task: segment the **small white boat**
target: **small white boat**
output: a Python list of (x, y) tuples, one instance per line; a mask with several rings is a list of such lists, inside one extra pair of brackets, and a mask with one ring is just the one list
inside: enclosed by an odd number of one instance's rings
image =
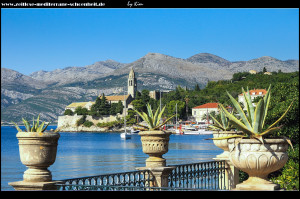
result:
[(121, 132), (120, 137), (123, 139), (130, 139), (131, 138), (131, 134), (130, 134), (126, 132), (122, 133)]
[(195, 127), (191, 126), (187, 126), (183, 128), (185, 129), (183, 130), (193, 131), (197, 131), (197, 129)]
[(205, 129), (201, 129), (197, 130), (190, 130), (192, 131), (187, 130), (183, 131), (183, 134), (186, 135), (200, 135), (201, 134), (202, 135), (207, 134), (211, 134), (214, 132), (210, 131), (206, 131)]
[(125, 132), (120, 134), (120, 136), (121, 138), (127, 140), (125, 139), (130, 139), (131, 137), (131, 133), (127, 133), (126, 128), (127, 130), (126, 121), (126, 105), (125, 94), (124, 97), (125, 104), (124, 115), (124, 128)]
[(175, 133), (178, 134), (183, 134), (183, 131), (180, 129), (175, 129)]

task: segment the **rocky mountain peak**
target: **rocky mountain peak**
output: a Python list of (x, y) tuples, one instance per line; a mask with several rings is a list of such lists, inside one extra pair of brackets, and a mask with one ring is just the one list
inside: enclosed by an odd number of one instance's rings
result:
[(255, 59), (249, 60), (251, 61), (256, 60), (254, 61), (267, 62), (278, 62), (282, 61), (270, 56), (262, 56), (262, 57)]
[(231, 62), (225, 59), (215, 55), (208, 53), (200, 53), (195, 55), (194, 55), (190, 57), (187, 59), (186, 60), (193, 63), (213, 63), (218, 64), (222, 66), (226, 66), (231, 64)]

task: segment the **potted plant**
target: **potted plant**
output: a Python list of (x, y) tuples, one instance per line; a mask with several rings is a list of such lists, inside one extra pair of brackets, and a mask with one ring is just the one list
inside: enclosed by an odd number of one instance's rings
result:
[(143, 152), (149, 156), (146, 161), (146, 167), (166, 167), (166, 160), (161, 156), (168, 152), (169, 137), (171, 134), (171, 132), (161, 130), (161, 127), (166, 124), (169, 120), (175, 116), (176, 114), (168, 118), (164, 122), (160, 123), (160, 120), (165, 109), (164, 106), (160, 113), (158, 108), (154, 115), (149, 104), (147, 104), (147, 113), (134, 110), (147, 124), (147, 126), (139, 124), (135, 124), (140, 127), (136, 129), (140, 130), (139, 134), (141, 137)]
[(28, 182), (48, 182), (52, 180), (52, 176), (50, 171), (47, 168), (55, 162), (57, 150), (58, 140), (60, 136), (57, 131), (52, 131), (46, 132), (46, 129), (49, 124), (45, 125), (45, 121), (39, 124), (39, 114), (35, 122), (34, 117), (32, 127), (28, 121), (22, 118), (25, 128), (24, 132), (17, 124), (13, 122), (18, 132), (16, 136), (19, 141), (19, 150), (21, 162), (29, 168), (24, 172), (23, 181)]
[[(243, 135), (236, 135), (235, 138), (240, 137), (239, 139), (229, 140), (230, 160), (234, 166), (249, 174), (249, 178), (241, 184), (237, 184), (237, 189), (250, 190), (274, 190), (279, 188), (279, 186), (270, 182), (267, 177), (270, 173), (282, 168), (288, 160), (288, 152), (287, 154), (288, 145), (292, 142), (287, 138), (280, 138), (276, 139), (272, 138), (265, 138), (266, 135), (279, 130), (282, 126), (276, 127), (274, 126), (287, 114), (293, 103), (293, 101), (284, 114), (274, 123), (267, 127), (265, 125), (265, 121), (267, 114), (271, 95), (270, 92), (271, 85), (270, 85), (266, 94), (257, 104), (255, 108), (253, 105), (247, 88), (247, 94), (242, 87), (242, 89), (246, 104), (247, 115), (243, 110), (237, 101), (227, 92), (228, 96), (229, 96), (241, 119), (240, 121), (235, 115), (230, 113), (221, 104), (220, 106), (232, 124), (243, 132)], [(227, 139), (231, 137), (226, 137), (222, 139)]]
[(229, 159), (229, 152), (228, 143), (228, 139), (218, 139), (216, 138), (221, 138), (228, 137), (232, 138), (236, 135), (242, 135), (242, 132), (238, 131), (235, 131), (233, 126), (225, 115), (226, 114), (222, 111), (224, 110), (220, 108), (220, 104), (218, 104), (220, 113), (220, 120), (217, 120), (214, 116), (210, 114), (210, 117), (213, 119), (214, 123), (208, 127), (211, 130), (213, 130), (213, 138), (209, 138), (207, 139), (212, 139), (215, 145), (220, 148), (224, 150), (224, 152), (216, 156), (217, 158), (222, 159)]

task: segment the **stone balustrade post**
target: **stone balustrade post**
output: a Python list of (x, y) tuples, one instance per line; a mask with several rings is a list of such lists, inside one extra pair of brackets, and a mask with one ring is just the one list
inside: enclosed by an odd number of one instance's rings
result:
[(13, 182), (7, 183), (12, 186), (17, 191), (34, 191), (51, 190), (57, 190), (57, 186), (56, 188), (55, 184), (61, 182), (59, 181), (40, 182), (32, 182), (20, 181), (16, 181), (18, 182)]
[[(140, 170), (149, 170), (151, 174), (150, 174), (153, 179), (154, 180), (150, 183), (150, 187), (168, 187), (168, 177), (170, 173), (175, 167), (140, 167), (135, 169)], [(148, 177), (147, 175), (146, 177)]]
[[(220, 180), (222, 181), (222, 186), (221, 188), (222, 190), (224, 186), (227, 188), (225, 189), (231, 190), (235, 189), (237, 184), (239, 183), (239, 169), (238, 169), (235, 167), (233, 165), (230, 161), (229, 158), (212, 158), (217, 161), (220, 161), (224, 160), (225, 162), (225, 174), (224, 179)], [(225, 181), (225, 186), (224, 184)]]

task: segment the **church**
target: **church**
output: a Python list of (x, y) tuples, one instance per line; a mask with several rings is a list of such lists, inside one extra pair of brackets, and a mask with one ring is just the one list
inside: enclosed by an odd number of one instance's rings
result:
[[(124, 107), (127, 108), (133, 108), (131, 104), (131, 103), (135, 98), (135, 97), (137, 90), (137, 80), (133, 69), (132, 67), (129, 73), (127, 84), (128, 85), (127, 96), (125, 91), (125, 95), (121, 95), (105, 96), (107, 101), (111, 104), (113, 103), (117, 103), (120, 101), (122, 102)], [(72, 103), (65, 108), (65, 110), (69, 109), (73, 111), (74, 112), (77, 107), (81, 106), (83, 108), (87, 108), (89, 111), (91, 107), (95, 102), (91, 101), (88, 102), (76, 102)], [(100, 99), (102, 97), (101, 94), (99, 95)]]

